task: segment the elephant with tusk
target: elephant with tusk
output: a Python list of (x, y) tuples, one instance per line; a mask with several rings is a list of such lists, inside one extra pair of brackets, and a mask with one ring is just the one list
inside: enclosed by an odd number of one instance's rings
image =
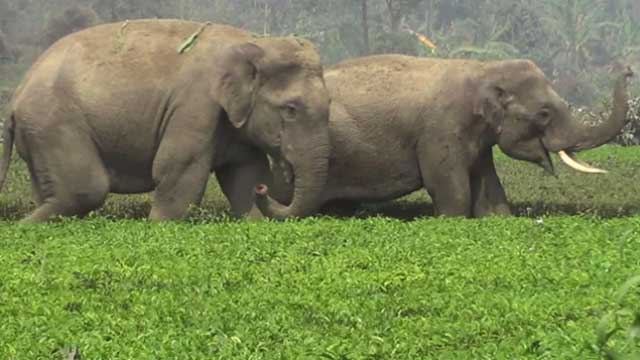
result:
[[(176, 20), (138, 20), (97, 26), (70, 35), (53, 44), (35, 63), (14, 95), (10, 116), (4, 127), (4, 152), (0, 164), (0, 189), (6, 177), (14, 142), (19, 155), (28, 163), (37, 209), (22, 221), (28, 223), (42, 222), (58, 216), (81, 216), (101, 206), (108, 193), (137, 193), (154, 191), (151, 220), (182, 219), (187, 213), (188, 207), (201, 201), (210, 173), (214, 172), (235, 214), (241, 216), (299, 217), (315, 212), (327, 176), (329, 149), (328, 121), (330, 101), (323, 77), (323, 70), (316, 50), (310, 42), (296, 37), (260, 37), (233, 27)], [(256, 203), (255, 189), (269, 171), (267, 154), (288, 163), (295, 175), (289, 206), (282, 205), (265, 195)]]
[[(433, 199), (436, 215), (478, 217), (490, 215), (507, 215), (512, 212), (495, 169), (492, 149), (495, 144), (510, 157), (536, 163), (552, 174), (554, 169), (549, 153), (557, 152), (564, 163), (579, 171), (590, 173), (606, 172), (576, 160), (573, 153), (604, 144), (616, 136), (625, 125), (627, 109), (627, 79), (633, 75), (630, 68), (619, 68), (613, 94), (613, 112), (608, 120), (592, 128), (571, 117), (568, 105), (553, 89), (550, 82), (533, 62), (526, 60), (483, 62), (471, 60), (428, 59), (396, 55), (382, 55), (349, 60), (325, 71), (325, 79), (332, 101), (329, 127), (332, 146), (328, 179), (321, 198), (322, 203), (337, 202), (343, 204), (394, 199), (424, 187)], [(291, 187), (285, 179), (290, 170), (272, 166), (273, 185), (270, 193), (282, 203), (291, 201)]]

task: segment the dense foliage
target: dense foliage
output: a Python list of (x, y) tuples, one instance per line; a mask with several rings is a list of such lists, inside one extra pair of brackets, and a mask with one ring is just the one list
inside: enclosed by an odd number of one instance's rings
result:
[(611, 359), (636, 359), (640, 349), (640, 193), (640, 154), (637, 147), (603, 147), (583, 154), (582, 158), (612, 171), (606, 176), (579, 175), (560, 169), (558, 179), (543, 175), (539, 168), (498, 155), (498, 169), (520, 218), (469, 220), (423, 218), (431, 212), (428, 199), (422, 194), (389, 203), (367, 205), (354, 219), (335, 215), (282, 223), (233, 221), (226, 216), (227, 205), (214, 183), (208, 190), (203, 208), (195, 209), (188, 223), (154, 224), (139, 220), (148, 210), (147, 196), (112, 196), (107, 207), (86, 219), (35, 226), (19, 226), (1, 219), (15, 218), (32, 208), (25, 165), (17, 160), (0, 201), (0, 359), (119, 359), (142, 358), (169, 359)]
[[(275, 359), (561, 359), (636, 359), (640, 350), (640, 250), (640, 153), (637, 149), (606, 146), (582, 155), (588, 162), (612, 170), (607, 176), (577, 175), (561, 167), (555, 179), (534, 166), (498, 155), (497, 167), (518, 218), (473, 220), (427, 218), (433, 212), (424, 191), (394, 202), (366, 205), (351, 219), (334, 213), (302, 221), (249, 223), (232, 220), (227, 216), (227, 203), (212, 180), (202, 207), (193, 210), (188, 223), (152, 224), (142, 220), (149, 211), (149, 196), (111, 196), (104, 208), (82, 221), (72, 219), (54, 224), (26, 227), (11, 223), (32, 209), (29, 180), (24, 163), (16, 158), (0, 198), (0, 359), (160, 358)], [(349, 57), (390, 52), (427, 56), (497, 59), (517, 57), (530, 58), (540, 65), (562, 95), (575, 103), (595, 108), (609, 95), (609, 66), (617, 61), (640, 66), (640, 0), (65, 0), (0, 0), (0, 107), (7, 102), (26, 69), (45, 48), (63, 35), (97, 23), (146, 17), (195, 19), (226, 23), (273, 35), (296, 34), (314, 40), (328, 65)], [(635, 85), (627, 129), (619, 141), (637, 145), (640, 123), (640, 102)], [(603, 112), (575, 108), (587, 120), (599, 121), (607, 112)]]
[(95, 219), (85, 222), (68, 221), (54, 226), (21, 227), (0, 224), (1, 267), (0, 336), (0, 358), (8, 359), (344, 359), (597, 359), (609, 351), (630, 355), (640, 350), (636, 317), (640, 315), (637, 280), (624, 290), (623, 285), (640, 269), (640, 218), (601, 220), (567, 217), (534, 221), (526, 218), (471, 221), (425, 219), (408, 222), (379, 218), (343, 220), (317, 219), (282, 224), (274, 223), (151, 224), (142, 222)]

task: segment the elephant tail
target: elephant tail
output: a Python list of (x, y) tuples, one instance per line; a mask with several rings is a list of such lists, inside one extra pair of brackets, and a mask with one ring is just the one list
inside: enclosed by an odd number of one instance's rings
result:
[(11, 160), (12, 153), (14, 140), (14, 125), (15, 123), (13, 113), (7, 120), (6, 120), (4, 124), (3, 141), (3, 149), (2, 158), (0, 161), (0, 192), (6, 179), (10, 164)]

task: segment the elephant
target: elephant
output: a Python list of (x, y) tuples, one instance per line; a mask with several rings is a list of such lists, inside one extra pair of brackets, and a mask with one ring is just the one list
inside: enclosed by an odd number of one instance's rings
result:
[[(43, 222), (59, 216), (83, 216), (102, 205), (109, 193), (124, 194), (154, 192), (150, 220), (179, 220), (187, 215), (189, 206), (200, 204), (209, 176), (213, 171), (236, 216), (266, 215), (277, 219), (303, 216), (314, 211), (328, 172), (329, 141), (328, 124), (330, 101), (323, 77), (323, 68), (315, 46), (301, 38), (259, 36), (230, 26), (175, 20), (148, 19), (100, 25), (70, 35), (53, 44), (33, 65), (15, 92), (4, 130), (4, 154), (0, 163), (0, 189), (6, 177), (14, 141), (19, 156), (27, 163), (37, 208), (21, 221), (25, 223)], [(267, 154), (291, 165), (297, 175), (291, 202), (284, 206), (269, 197), (261, 197), (259, 211), (255, 199), (255, 188), (269, 170)]]
[[(425, 187), (432, 199), (436, 215), (470, 217), (511, 214), (511, 209), (494, 165), (493, 152), (494, 145), (513, 158), (538, 164), (551, 174), (555, 171), (549, 153), (559, 153), (562, 160), (577, 170), (588, 172), (604, 172), (574, 159), (573, 153), (598, 146), (611, 140), (625, 124), (627, 109), (627, 79), (633, 74), (630, 68), (621, 68), (614, 90), (612, 116), (600, 125), (591, 127), (571, 118), (569, 105), (553, 90), (551, 83), (534, 63), (528, 60), (483, 61), (452, 59), (419, 58), (399, 55), (379, 55), (345, 61), (325, 70), (325, 81), (332, 99), (329, 125), (331, 150), (328, 180), (321, 197), (322, 204), (332, 203), (353, 209), (361, 202), (391, 200)], [(271, 189), (264, 191), (284, 204), (291, 200), (291, 179), (295, 177), (288, 164), (273, 160)]]

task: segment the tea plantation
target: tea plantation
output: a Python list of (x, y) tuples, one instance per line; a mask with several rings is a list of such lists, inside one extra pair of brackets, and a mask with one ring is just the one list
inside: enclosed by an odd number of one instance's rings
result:
[(575, 174), (558, 163), (558, 178), (542, 174), (539, 168), (498, 155), (498, 170), (518, 217), (473, 220), (432, 218), (428, 197), (421, 192), (391, 203), (365, 205), (353, 218), (333, 211), (314, 218), (282, 222), (250, 222), (231, 219), (213, 177), (202, 208), (195, 209), (187, 222), (156, 224), (144, 220), (149, 208), (148, 196), (111, 196), (106, 206), (86, 219), (68, 219), (45, 225), (21, 226), (14, 222), (33, 208), (24, 163), (16, 159), (0, 199), (0, 359), (496, 359), (639, 359), (640, 351), (640, 148), (608, 146), (579, 155), (583, 159), (612, 172), (602, 176)]

